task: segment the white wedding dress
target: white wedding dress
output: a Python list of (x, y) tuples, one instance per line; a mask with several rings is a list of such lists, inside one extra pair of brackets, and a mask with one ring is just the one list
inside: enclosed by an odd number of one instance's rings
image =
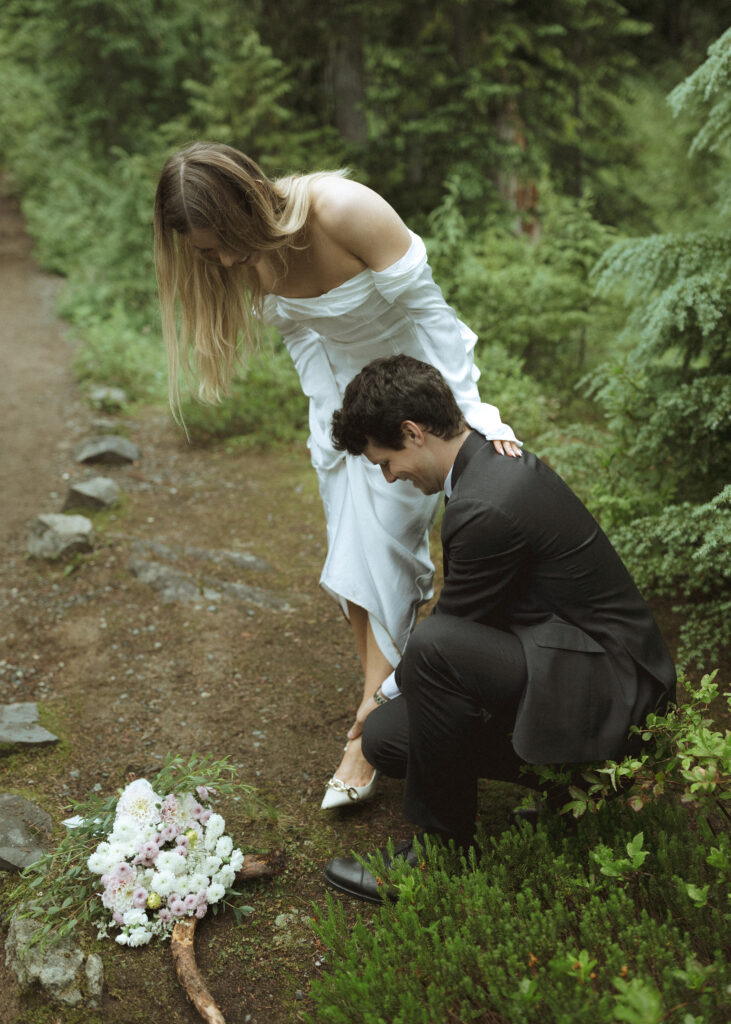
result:
[(323, 295), (312, 298), (287, 298), (269, 294), (264, 303), (264, 320), (279, 330), (297, 369), (304, 393), (309, 397), (310, 456), (316, 470), (327, 523), (328, 553), (319, 582), (347, 610), (346, 600), (366, 609), (377, 644), (392, 666), (400, 660), (419, 605), (431, 597), (433, 569), (429, 554), (428, 531), (436, 515), (440, 495), (425, 496), (409, 482), (386, 483), (381, 471), (362, 456), (355, 457), (334, 450), (330, 436), (331, 416), (341, 406), (345, 387), (363, 366), (376, 358), (402, 352), (436, 366), (448, 381), (468, 424), (490, 439), (515, 440), (511, 427), (501, 422), (497, 407), (481, 403), (476, 384), (479, 374), (471, 356), (477, 336), (459, 320), (434, 282), (422, 240), (412, 232), (412, 243), (403, 257), (382, 272), (367, 269)]

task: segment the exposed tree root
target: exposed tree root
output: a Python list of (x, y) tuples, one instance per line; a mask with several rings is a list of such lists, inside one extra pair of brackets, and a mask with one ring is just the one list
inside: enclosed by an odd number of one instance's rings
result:
[[(179, 980), (184, 990), (203, 1020), (209, 1024), (225, 1024), (225, 1019), (216, 1004), (200, 974), (195, 960), (194, 939), (196, 918), (192, 917), (177, 922), (173, 930), (171, 941), (171, 949)], [(282, 852), (277, 850), (265, 855), (246, 855), (241, 869), (236, 876), (238, 881), (245, 881), (261, 877), (273, 876), (283, 869), (284, 860)]]

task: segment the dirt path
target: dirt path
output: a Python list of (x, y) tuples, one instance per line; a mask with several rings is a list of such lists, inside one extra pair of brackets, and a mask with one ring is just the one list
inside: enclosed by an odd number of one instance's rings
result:
[(31, 259), (31, 242), (24, 230), (22, 217), (15, 203), (6, 198), (0, 205), (0, 354), (3, 370), (0, 376), (0, 407), (3, 411), (0, 438), (2, 457), (0, 461), (0, 520), (3, 532), (17, 540), (26, 522), (48, 500), (50, 491), (61, 486), (58, 469), (65, 464), (59, 447), (76, 411), (76, 389), (69, 366), (73, 350), (62, 324), (54, 315), (54, 303), (60, 280), (41, 271)]
[[(231, 803), (221, 808), (231, 831), (246, 851), (285, 847), (288, 871), (273, 883), (257, 883), (246, 897), (253, 910), (240, 928), (229, 913), (203, 922), (197, 940), (200, 964), (229, 1024), (286, 1024), (312, 1011), (309, 984), (323, 968), (324, 952), (309, 922), (314, 907), (326, 907), (320, 869), (329, 857), (353, 848), (366, 850), (402, 834), (399, 783), (384, 781), (377, 800), (354, 813), (325, 814), (318, 809), (325, 782), (337, 762), (361, 681), (348, 631), (336, 607), (316, 585), (325, 542), (320, 503), (304, 447), (272, 453), (188, 448), (163, 409), (143, 408), (121, 417), (115, 427), (140, 445), (142, 456), (135, 466), (100, 470), (118, 481), (125, 494), (120, 510), (94, 516), (98, 537), (94, 552), (67, 567), (25, 559), (25, 534), (35, 514), (61, 510), (68, 483), (98, 472), (74, 463), (75, 445), (98, 429), (97, 417), (76, 386), (69, 368), (73, 349), (52, 309), (59, 282), (36, 268), (16, 205), (6, 200), (0, 207), (0, 343), (2, 350), (3, 441), (0, 525), (0, 702), (37, 701), (45, 724), (63, 740), (58, 746), (21, 754), (0, 751), (0, 791), (19, 793), (43, 806), (57, 823), (69, 814), (69, 800), (83, 800), (93, 788), (108, 795), (133, 775), (152, 775), (168, 751), (231, 757), (243, 781), (256, 785), (271, 813)], [(101, 1011), (50, 1009), (37, 995), (19, 994), (0, 957), (0, 1023), (123, 1024), (153, 1019), (191, 1024), (197, 1019), (177, 985), (168, 947), (128, 950), (85, 934), (84, 942), (101, 952), (107, 976)], [(129, 571), (132, 558), (162, 562), (202, 589), (192, 600), (169, 602)], [(224, 550), (265, 560), (267, 570), (206, 557)], [(230, 583), (256, 588), (252, 599), (221, 594)], [(345, 901), (348, 914), (372, 912)]]

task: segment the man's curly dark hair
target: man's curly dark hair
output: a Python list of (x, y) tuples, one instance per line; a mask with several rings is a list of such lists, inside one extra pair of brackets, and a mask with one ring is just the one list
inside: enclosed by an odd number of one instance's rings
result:
[(362, 369), (346, 387), (342, 408), (333, 414), (331, 434), (335, 449), (355, 455), (362, 454), (370, 441), (380, 446), (399, 450), (404, 447), (401, 424), (407, 420), (417, 423), (435, 436), (449, 440), (466, 428), (461, 412), (449, 387), (440, 372), (430, 365), (406, 355), (397, 355), (375, 360)]

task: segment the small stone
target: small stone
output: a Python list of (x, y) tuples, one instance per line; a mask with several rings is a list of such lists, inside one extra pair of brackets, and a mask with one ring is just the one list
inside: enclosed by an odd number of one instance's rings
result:
[(119, 465), (131, 463), (139, 459), (140, 451), (138, 447), (127, 439), (118, 435), (103, 435), (90, 438), (77, 450), (76, 461), (81, 462), (103, 463), (109, 465)]
[(14, 744), (23, 746), (42, 745), (58, 742), (58, 738), (53, 734), (38, 724), (39, 720), (39, 713), (37, 705), (31, 701), (4, 705), (0, 705), (0, 743)]
[(110, 478), (99, 476), (86, 481), (76, 483), (70, 488), (62, 511), (78, 508), (98, 509), (112, 507), (120, 502), (121, 489), (117, 483)]
[(49, 815), (35, 804), (16, 794), (2, 793), (0, 797), (0, 870), (9, 871), (21, 871), (41, 858), (46, 851), (43, 844), (50, 840), (52, 832), (52, 821)]
[(89, 394), (90, 401), (98, 407), (111, 410), (120, 408), (126, 404), (128, 399), (125, 391), (119, 387), (100, 386), (92, 389)]
[(49, 514), (40, 514), (32, 524), (27, 540), (27, 549), (30, 556), (52, 560), (79, 552), (89, 552), (92, 548), (94, 537), (93, 525), (89, 519), (80, 515)]
[(103, 994), (104, 976), (104, 972), (102, 958), (97, 954), (93, 953), (88, 956), (85, 967), (87, 995), (93, 1000), (99, 1000)]

